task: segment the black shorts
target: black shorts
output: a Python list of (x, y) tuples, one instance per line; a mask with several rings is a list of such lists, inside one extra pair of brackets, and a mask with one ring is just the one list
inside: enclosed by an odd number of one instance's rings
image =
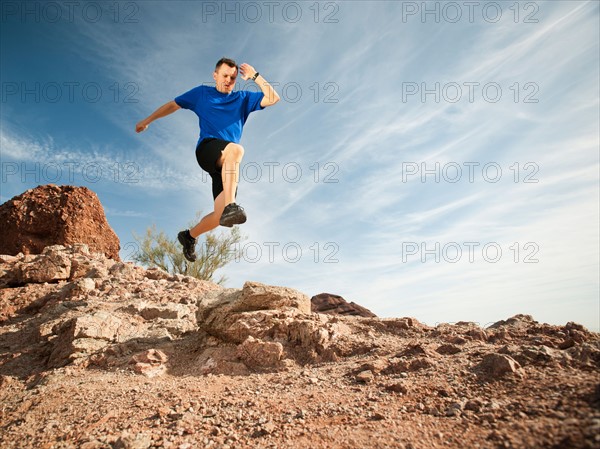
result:
[(231, 142), (215, 138), (204, 138), (198, 145), (196, 149), (196, 158), (200, 167), (210, 175), (212, 179), (212, 191), (214, 200), (223, 191), (223, 187), (221, 171), (221, 167), (217, 167), (217, 163), (221, 156), (222, 152), (225, 148)]

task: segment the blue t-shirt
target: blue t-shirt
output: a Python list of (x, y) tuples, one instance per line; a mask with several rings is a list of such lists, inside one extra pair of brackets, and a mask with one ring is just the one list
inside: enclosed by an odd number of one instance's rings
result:
[(226, 94), (220, 92), (214, 87), (201, 85), (173, 99), (181, 108), (192, 110), (199, 117), (200, 135), (198, 143), (205, 138), (212, 137), (236, 143), (240, 141), (243, 127), (250, 113), (264, 108), (260, 104), (264, 96), (263, 92), (237, 91)]

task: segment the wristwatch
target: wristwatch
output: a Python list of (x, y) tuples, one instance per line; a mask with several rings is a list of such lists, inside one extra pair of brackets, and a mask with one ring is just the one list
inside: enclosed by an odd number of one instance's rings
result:
[(251, 77), (252, 81), (255, 81), (258, 76), (259, 76), (259, 72), (256, 72), (252, 78)]

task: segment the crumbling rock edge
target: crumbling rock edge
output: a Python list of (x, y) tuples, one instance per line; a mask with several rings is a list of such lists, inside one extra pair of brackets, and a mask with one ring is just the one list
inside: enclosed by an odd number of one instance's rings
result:
[[(388, 319), (311, 313), (311, 298), (293, 289), (248, 282), (240, 289), (227, 289), (212, 283), (120, 262), (90, 251), (87, 245), (49, 246), (39, 255), (0, 256), (0, 398), (8, 404), (0, 413), (8, 440), (0, 438), (4, 448), (23, 433), (18, 418), (27, 409), (21, 399), (46, 386), (63, 384), (90, 376), (113, 376), (115, 384), (146, 380), (134, 385), (168, 385), (178, 379), (192, 389), (187, 379), (217, 379), (233, 377), (264, 386), (275, 397), (257, 400), (252, 385), (238, 390), (247, 402), (276, 408), (276, 395), (301, 398), (305, 390), (321, 395), (328, 384), (328, 395), (343, 403), (345, 397), (365, 398), (364, 417), (368, 423), (382, 422), (380, 433), (409, 419), (422, 423), (414, 438), (397, 444), (397, 435), (388, 435), (380, 447), (419, 447), (436, 448), (437, 434), (424, 432), (430, 419), (439, 420), (432, 429), (444, 428), (446, 420), (454, 420), (466, 429), (462, 441), (446, 439), (449, 447), (464, 447), (466, 440), (484, 447), (596, 447), (600, 420), (600, 387), (596, 378), (600, 363), (600, 336), (575, 323), (558, 326), (540, 323), (527, 315), (517, 315), (486, 328), (466, 322), (429, 327), (410, 317)], [(83, 438), (79, 433), (71, 435), (76, 441), (94, 443), (88, 447), (126, 447), (137, 434), (124, 433), (101, 440), (102, 429), (115, 429), (106, 422), (112, 415), (105, 415)], [(261, 437), (287, 443), (285, 421), (266, 421), (235, 441), (249, 447)], [(154, 412), (161, 426), (177, 419), (191, 419), (199, 429), (206, 425), (186, 409), (173, 408)], [(309, 400), (291, 418), (309, 423), (311, 415), (334, 413), (321, 402)], [(209, 428), (198, 444), (225, 443), (228, 438)], [(342, 439), (330, 447), (364, 447), (371, 441), (360, 433), (354, 444)], [(363, 410), (344, 405), (345, 417), (359, 425)], [(314, 435), (294, 434), (299, 448), (312, 444), (317, 433), (313, 426)], [(55, 431), (43, 430), (40, 438), (21, 447), (40, 447)], [(164, 441), (143, 439), (145, 447), (169, 447)], [(531, 422), (529, 427), (504, 427), (503, 423)], [(185, 445), (184, 433), (172, 439), (180, 444)], [(224, 411), (227, 420), (238, 422)], [(202, 416), (214, 416), (210, 410)]]
[[(35, 339), (19, 339), (20, 348), (34, 346), (44, 368), (50, 369), (72, 364), (85, 366), (116, 367), (135, 362), (140, 372), (139, 363), (167, 364), (168, 357), (161, 355), (153, 362), (139, 362), (133, 352), (155, 350), (160, 347), (174, 348), (173, 342), (183, 338), (199, 352), (196, 359), (198, 373), (246, 373), (288, 369), (292, 366), (334, 361), (339, 358), (369, 352), (375, 345), (363, 336), (374, 323), (381, 333), (402, 334), (428, 329), (412, 318), (375, 320), (312, 313), (310, 297), (293, 289), (248, 282), (240, 289), (225, 289), (215, 284), (180, 275), (171, 275), (159, 269), (146, 270), (133, 264), (114, 261), (99, 253), (91, 253), (86, 244), (67, 246), (56, 245), (47, 247), (38, 255), (0, 256), (0, 321), (9, 326), (20, 327)], [(166, 370), (152, 370), (153, 375)]]
[[(226, 289), (212, 283), (112, 260), (99, 253), (91, 253), (86, 244), (48, 246), (40, 255), (0, 256), (0, 321), (36, 339), (19, 339), (19, 349), (33, 347), (47, 369), (52, 369), (70, 364), (106, 367), (124, 366), (131, 363), (168, 364), (168, 357), (160, 353), (153, 362), (139, 362), (135, 351), (159, 351), (162, 346), (173, 351), (175, 341), (185, 338), (188, 345), (195, 346), (197, 372), (202, 374), (215, 373), (241, 374), (288, 369), (293, 366), (337, 361), (341, 358), (372, 352), (385, 345), (381, 340), (427, 336), (445, 340), (444, 344), (408, 354), (404, 352), (392, 358), (386, 370), (393, 372), (411, 371), (434, 366), (441, 357), (460, 353), (466, 343), (505, 344), (496, 350), (482, 353), (473, 370), (496, 377), (520, 372), (522, 366), (536, 361), (592, 369), (600, 363), (597, 336), (573, 322), (561, 327), (538, 323), (528, 315), (518, 315), (484, 329), (472, 323), (444, 324), (432, 329), (413, 318), (384, 319), (311, 313), (311, 299), (301, 292), (285, 287), (271, 286), (249, 281), (240, 289)], [(531, 342), (531, 346), (511, 347), (511, 340), (526, 335)], [(406, 357), (418, 357), (409, 362)]]

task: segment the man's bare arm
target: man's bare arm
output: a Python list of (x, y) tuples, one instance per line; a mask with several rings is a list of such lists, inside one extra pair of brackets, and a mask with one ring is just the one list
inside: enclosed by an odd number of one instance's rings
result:
[(136, 132), (139, 133), (147, 129), (148, 125), (152, 122), (158, 119), (166, 116), (176, 111), (181, 108), (175, 101), (171, 101), (166, 103), (160, 107), (149, 116), (143, 120), (136, 124)]
[[(261, 107), (267, 107), (276, 104), (280, 100), (279, 96), (272, 86), (259, 74), (254, 80), (260, 88), (264, 95), (264, 96), (261, 102)], [(257, 72), (253, 67), (248, 64), (244, 63), (240, 65), (242, 77), (245, 80), (252, 78)]]

